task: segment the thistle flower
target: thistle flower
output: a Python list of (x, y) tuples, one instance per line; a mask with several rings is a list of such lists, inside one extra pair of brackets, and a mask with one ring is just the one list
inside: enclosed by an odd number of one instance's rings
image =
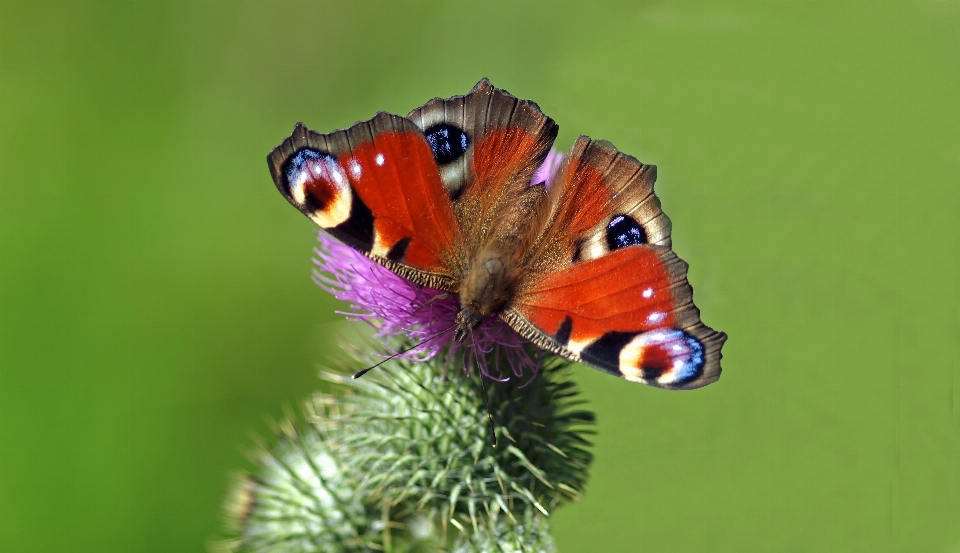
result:
[[(527, 386), (536, 376), (542, 361), (539, 350), (527, 348), (526, 341), (495, 315), (487, 318), (474, 330), (472, 343), (460, 344), (453, 339), (453, 333), (444, 331), (453, 328), (460, 305), (457, 296), (415, 284), (395, 274), (360, 253), (319, 230), (317, 235), (318, 245), (315, 249), (313, 282), (338, 299), (349, 303), (349, 311), (340, 311), (352, 321), (364, 321), (377, 329), (374, 337), (389, 345), (407, 339), (419, 345), (403, 353), (394, 345), (393, 354), (407, 359), (426, 361), (440, 354), (444, 362), (444, 371), (459, 363), (468, 375), (475, 365), (483, 375), (492, 380), (502, 382), (519, 379)], [(552, 148), (544, 162), (531, 180), (531, 184), (550, 185), (564, 156)]]

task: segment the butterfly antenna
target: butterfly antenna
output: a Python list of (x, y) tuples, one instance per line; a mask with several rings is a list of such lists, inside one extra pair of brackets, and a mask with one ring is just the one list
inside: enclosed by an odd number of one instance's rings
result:
[(379, 362), (354, 374), (352, 378), (357, 379), (363, 376), (368, 372), (399, 356), (404, 354), (443, 334), (452, 330), (457, 326), (453, 325), (433, 335), (432, 335), (417, 343), (401, 350), (391, 355)]
[[(480, 369), (479, 360), (477, 363), (477, 374), (479, 379), (487, 413), (489, 433), (492, 447), (496, 448), (497, 444), (493, 418), (491, 412), (483, 373)], [(475, 357), (479, 355), (479, 350), (471, 328), (470, 334)]]

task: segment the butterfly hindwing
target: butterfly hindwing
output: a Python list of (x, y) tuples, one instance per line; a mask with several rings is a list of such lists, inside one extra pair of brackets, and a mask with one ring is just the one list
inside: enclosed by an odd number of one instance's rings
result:
[(369, 121), (357, 123), (349, 129), (324, 135), (309, 130), (299, 123), (291, 136), (269, 154), (268, 162), (278, 189), (296, 207), (313, 221), (336, 237), (407, 278), (420, 284), (452, 291), (456, 290), (456, 261), (453, 254), (458, 238), (458, 228), (429, 144), (418, 128), (405, 118), (382, 112)]
[(483, 79), (466, 95), (444, 99), (436, 98), (409, 113), (407, 118), (423, 131), (432, 147), (448, 194), (455, 200), (476, 181), (496, 181), (497, 186), (510, 179), (498, 178), (513, 173), (528, 172), (532, 175), (548, 152), (556, 136), (558, 128), (555, 122), (544, 114), (535, 102), (518, 99), (504, 90), (495, 88), (487, 79)]
[(544, 230), (540, 239), (541, 259), (552, 263), (552, 267), (534, 267), (534, 273), (560, 268), (555, 262), (583, 261), (599, 257), (616, 249), (630, 245), (647, 244), (670, 247), (671, 222), (662, 211), (659, 200), (652, 190), (656, 179), (656, 166), (644, 164), (618, 151), (608, 142), (579, 137), (568, 156), (564, 160), (550, 188)]
[(516, 242), (527, 233), (525, 226), (530, 218), (530, 212), (543, 195), (543, 190), (530, 188), (530, 180), (548, 153), (558, 131), (556, 123), (541, 112), (533, 101), (520, 100), (483, 79), (467, 95), (444, 99), (435, 99), (407, 115), (425, 134), (432, 146), (462, 234), (464, 262), (469, 263), (471, 255), (497, 242), (502, 250), (515, 250)]
[(665, 388), (682, 389), (701, 387), (719, 378), (720, 349), (726, 336), (702, 325), (686, 276), (687, 265), (670, 250), (670, 224), (653, 192), (656, 170), (620, 153), (610, 145), (580, 137), (561, 168), (550, 191), (550, 214), (537, 250), (542, 253), (521, 282), (512, 304), (501, 316), (524, 336), (549, 350), (631, 380)]
[(593, 171), (599, 174), (608, 189), (609, 197), (606, 212), (598, 225), (582, 244), (582, 255), (586, 258), (595, 258), (619, 247), (644, 243), (671, 247), (671, 222), (661, 208), (660, 202), (654, 193), (654, 184), (656, 180), (656, 166), (643, 164), (631, 156), (619, 152), (613, 145), (605, 141), (596, 141), (580, 136), (571, 151), (570, 162), (579, 165), (579, 171)]

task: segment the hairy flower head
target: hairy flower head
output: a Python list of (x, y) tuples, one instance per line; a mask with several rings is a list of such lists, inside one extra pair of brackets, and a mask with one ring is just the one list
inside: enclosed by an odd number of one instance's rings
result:
[(342, 375), (371, 360), (364, 347), (352, 346), (346, 352), (355, 359), (334, 371), (320, 375), (335, 392), (320, 392), (308, 403), (306, 420), (279, 422), (275, 444), (258, 448), (252, 473), (238, 475), (226, 505), (228, 539), (220, 543), (220, 550), (238, 553), (369, 553), (375, 551), (448, 551), (455, 553), (498, 551), (547, 553), (555, 550), (546, 519), (560, 505), (581, 498), (592, 456), (587, 449), (593, 414), (581, 409), (577, 388), (567, 377), (568, 362), (551, 356), (539, 377), (526, 387), (492, 384), (490, 394), (502, 447), (493, 448), (481, 431), (485, 402), (476, 381), (456, 372), (443, 378), (434, 367), (438, 360), (422, 363), (406, 359), (358, 381)]

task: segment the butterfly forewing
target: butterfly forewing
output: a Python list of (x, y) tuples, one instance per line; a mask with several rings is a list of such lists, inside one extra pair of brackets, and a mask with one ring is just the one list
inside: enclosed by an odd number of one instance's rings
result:
[(347, 130), (324, 135), (307, 130), (303, 125), (298, 125), (291, 136), (270, 154), (268, 159), (277, 187), (291, 203), (320, 226), (341, 240), (418, 283), (440, 289), (454, 290), (458, 271), (454, 253), (458, 237), (458, 229), (429, 145), (417, 127), (403, 117), (382, 113), (370, 121), (359, 123)]
[(522, 334), (545, 348), (627, 379), (660, 387), (682, 389), (706, 385), (719, 377), (719, 351), (725, 336), (701, 324), (697, 308), (692, 304), (692, 291), (685, 277), (686, 265), (667, 248), (640, 245), (623, 248), (592, 260), (571, 264), (566, 268), (531, 280), (502, 317)]

